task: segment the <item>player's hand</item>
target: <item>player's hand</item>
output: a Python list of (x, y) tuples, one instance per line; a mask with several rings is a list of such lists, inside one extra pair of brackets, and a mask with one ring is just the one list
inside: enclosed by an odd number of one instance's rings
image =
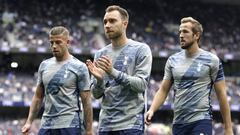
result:
[(151, 110), (147, 111), (147, 113), (145, 115), (145, 124), (150, 125), (151, 123), (152, 118), (154, 114), (155, 113)]
[(112, 63), (112, 59), (110, 57), (106, 56), (103, 56), (97, 59), (97, 63), (101, 69), (105, 71), (107, 74), (111, 74), (112, 72), (113, 67)]
[(22, 127), (22, 129), (21, 130), (23, 135), (28, 135), (29, 133), (30, 127), (31, 129), (31, 124), (27, 123)]
[(90, 73), (98, 80), (103, 80), (105, 72), (100, 68), (99, 69), (98, 63), (94, 62), (90, 61), (92, 60), (88, 60), (87, 59), (86, 64)]
[(93, 132), (91, 131), (87, 131), (89, 132), (85, 132), (85, 135), (93, 135)]
[(225, 131), (224, 135), (234, 135), (233, 132), (232, 128), (228, 129), (225, 129)]

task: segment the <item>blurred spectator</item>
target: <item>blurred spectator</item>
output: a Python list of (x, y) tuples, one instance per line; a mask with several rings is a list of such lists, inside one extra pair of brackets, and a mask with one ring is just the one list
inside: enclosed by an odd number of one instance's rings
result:
[[(167, 57), (173, 53), (180, 50), (178, 38), (178, 20), (185, 16), (192, 16), (202, 21), (203, 22), (204, 30), (201, 46), (207, 50), (214, 50), (219, 57), (223, 59), (239, 59), (240, 43), (240, 19), (238, 16), (240, 10), (239, 6), (202, 3), (197, 1), (191, 2), (187, 0), (180, 1), (155, 0), (149, 1), (138, 1), (138, 5), (137, 8), (134, 0), (130, 0), (128, 1), (118, 1), (118, 4), (122, 4), (128, 8), (132, 19), (129, 25), (129, 34), (131, 38), (144, 42), (149, 44), (155, 56)], [(97, 12), (100, 11), (104, 11), (105, 7), (112, 1), (107, 1), (103, 2), (95, 0), (87, 0), (80, 3), (76, 0), (64, 1), (60, 0), (60, 1), (55, 0), (49, 1), (45, 0), (41, 1), (32, 1), (30, 2), (26, 0), (14, 1), (2, 0), (0, 8), (0, 15), (2, 19), (0, 25), (0, 48), (4, 47), (19, 48), (25, 47), (29, 48), (48, 47), (48, 43), (45, 35), (50, 27), (58, 25), (64, 25), (70, 28), (73, 33), (72, 39), (73, 45), (71, 46), (73, 50), (82, 48), (81, 52), (88, 53), (92, 53), (104, 46), (106, 41), (103, 35), (103, 29), (101, 17), (103, 16), (103, 12)], [(134, 17), (138, 15), (137, 14), (143, 17)], [(144, 18), (149, 18), (146, 20), (142, 19)], [(60, 13), (63, 9), (65, 11)], [(79, 53), (79, 51), (74, 52)]]

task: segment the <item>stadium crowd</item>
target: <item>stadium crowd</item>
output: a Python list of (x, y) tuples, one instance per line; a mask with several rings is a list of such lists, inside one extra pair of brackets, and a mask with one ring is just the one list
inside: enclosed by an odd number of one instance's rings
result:
[[(61, 0), (36, 0), (32, 1), (22, 0), (1, 0), (0, 11), (0, 52), (7, 52), (16, 48), (20, 51), (26, 52), (32, 50), (38, 52), (47, 51), (49, 46), (47, 33), (52, 26), (63, 25), (69, 27), (71, 34), (71, 50), (75, 53), (93, 53), (104, 46), (108, 42), (103, 34), (102, 19), (106, 5), (113, 4), (113, 1), (83, 0), (85, 1), (71, 0), (67, 1)], [(170, 0), (156, 0), (148, 1), (140, 0), (137, 2), (133, 0), (117, 1), (130, 11), (131, 21), (128, 33), (132, 39), (145, 42), (149, 45), (152, 50), (154, 56), (161, 57), (167, 57), (171, 54), (180, 50), (178, 38), (178, 28), (180, 18), (191, 15), (199, 20), (203, 23), (204, 31), (203, 37), (201, 43), (202, 48), (215, 51), (217, 55), (223, 59), (240, 59), (240, 19), (238, 16), (240, 10), (239, 6), (233, 5), (225, 5), (198, 3), (195, 1), (191, 2), (187, 0), (178, 1)], [(20, 106), (29, 106), (34, 93), (37, 76), (24, 73), (15, 73), (11, 72), (5, 73), (0, 72), (0, 101), (1, 105), (9, 106), (13, 106), (15, 102)], [(240, 78), (230, 76), (226, 78), (228, 93), (228, 99), (232, 110), (240, 111)], [(26, 119), (6, 119), (0, 118), (0, 135), (14, 135), (19, 133), (21, 128)], [(171, 128), (171, 123), (153, 123), (147, 130), (148, 135), (166, 135), (170, 134)], [(150, 105), (158, 87), (161, 82), (161, 76), (153, 76), (151, 79), (148, 94), (148, 104)], [(223, 133), (222, 123), (214, 123), (213, 134), (220, 135)], [(165, 103), (167, 109), (171, 109), (173, 98), (173, 91), (171, 91)], [(40, 120), (36, 120), (33, 125), (30, 135), (35, 135), (38, 131)], [(212, 99), (213, 109), (218, 110), (216, 95), (212, 91)], [(240, 134), (240, 126), (238, 121), (234, 121), (234, 128), (235, 134)], [(100, 105), (97, 100), (93, 99), (93, 107), (99, 109)], [(95, 121), (93, 129), (97, 129), (98, 122)]]
[[(200, 3), (195, 1), (191, 2), (187, 0), (181, 1), (168, 1), (162, 0), (144, 1), (142, 0), (136, 5), (135, 1), (132, 0), (128, 1), (118, 1), (118, 3), (124, 5), (130, 11), (131, 21), (129, 25), (129, 37), (136, 40), (145, 42), (149, 44), (155, 56), (166, 57), (180, 49), (178, 39), (178, 28), (180, 18), (191, 15), (199, 20), (203, 23), (204, 31), (201, 46), (207, 50), (214, 49), (219, 56), (224, 59), (239, 59), (240, 44), (239, 46), (240, 37), (239, 16), (240, 10), (238, 6)], [(72, 34), (71, 40), (72, 44), (72, 48), (77, 54), (83, 50), (88, 50), (92, 52), (104, 46), (107, 41), (104, 39), (101, 16), (102, 18), (105, 6), (114, 2), (108, 1), (87, 0), (80, 3), (76, 0), (72, 0), (67, 2), (62, 0), (58, 1), (55, 0), (51, 1), (44, 0), (29, 1), (23, 0), (14, 2), (6, 0), (2, 0), (0, 8), (0, 16), (1, 20), (0, 25), (0, 46), (1, 50), (8, 50), (12, 48), (20, 48), (24, 51), (22, 48), (48, 48), (49, 45), (46, 34), (50, 27), (57, 25), (65, 25), (71, 30)]]

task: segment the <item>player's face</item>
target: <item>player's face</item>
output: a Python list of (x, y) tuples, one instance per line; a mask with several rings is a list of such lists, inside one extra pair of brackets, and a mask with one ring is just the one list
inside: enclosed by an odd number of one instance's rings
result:
[(187, 23), (183, 23), (180, 25), (179, 32), (180, 44), (182, 49), (187, 49), (191, 47), (194, 43), (195, 41), (196, 43), (196, 38), (194, 38), (194, 34), (195, 35), (192, 30), (192, 23), (188, 22)]
[(106, 12), (103, 20), (104, 26), (105, 34), (108, 39), (116, 39), (122, 36), (123, 33), (126, 28), (126, 25), (124, 25), (124, 21), (121, 18), (121, 16), (119, 12), (115, 10), (114, 11), (108, 12)]
[(50, 36), (50, 44), (51, 50), (53, 54), (54, 57), (55, 55), (55, 57), (60, 59), (63, 58), (66, 53), (67, 53), (68, 49), (68, 45), (69, 41), (66, 37), (62, 36)]

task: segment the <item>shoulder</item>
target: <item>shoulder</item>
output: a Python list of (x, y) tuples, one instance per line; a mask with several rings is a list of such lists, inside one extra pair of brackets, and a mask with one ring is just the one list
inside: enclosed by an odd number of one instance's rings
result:
[(183, 49), (182, 51), (175, 53), (169, 56), (167, 60), (166, 64), (174, 65), (178, 63), (181, 63), (186, 57), (185, 58), (185, 53)]
[(130, 47), (141, 48), (150, 48), (149, 45), (148, 45), (145, 43), (137, 41), (131, 39), (130, 38), (128, 43)]
[(102, 48), (95, 53), (95, 57), (101, 56), (102, 54), (106, 54), (106, 52), (112, 48), (112, 44), (108, 44), (108, 45)]
[(131, 54), (141, 55), (139, 56), (151, 55), (151, 50), (150, 48), (146, 43), (140, 42), (133, 40), (129, 39), (129, 41), (127, 47), (128, 52), (133, 53)]
[(220, 61), (219, 57), (215, 54), (212, 53), (208, 51), (202, 50), (201, 57), (203, 57), (210, 60), (212, 62), (219, 62)]
[(51, 57), (51, 58), (46, 59), (41, 62), (42, 63), (50, 63), (54, 61), (55, 59), (55, 57)]
[(69, 62), (68, 61), (68, 66), (69, 70), (70, 70), (75, 73), (78, 74), (88, 73), (88, 69), (85, 63), (81, 61), (75, 57), (73, 56)]
[(183, 50), (174, 54), (170, 55), (168, 59), (170, 60), (179, 59), (184, 57), (184, 51)]
[(108, 45), (104, 47), (97, 51), (97, 53), (99, 53), (103, 52), (112, 48), (112, 44), (108, 44)]
[(55, 61), (55, 57), (53, 57), (43, 60), (40, 64), (41, 69), (42, 68), (46, 67), (46, 66), (51, 64)]
[(70, 64), (73, 66), (78, 68), (86, 66), (86, 64), (75, 57), (73, 56), (70, 61)]

